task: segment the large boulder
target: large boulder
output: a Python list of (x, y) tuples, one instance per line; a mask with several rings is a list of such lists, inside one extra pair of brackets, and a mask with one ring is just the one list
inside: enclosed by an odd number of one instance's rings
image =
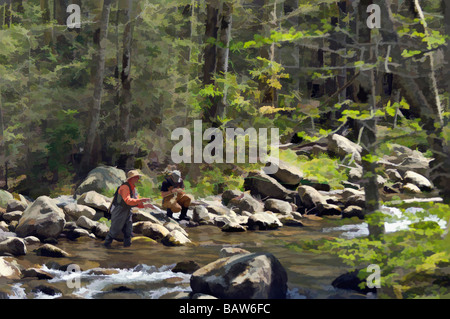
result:
[(249, 194), (245, 192), (242, 196), (235, 198), (231, 199), (231, 200), (228, 205), (230, 207), (235, 207), (239, 213), (242, 213), (243, 211), (247, 211), (251, 213), (261, 212), (265, 210), (264, 209), (263, 204), (254, 198)]
[(313, 187), (304, 185), (305, 186), (300, 186), (298, 189), (298, 193), (300, 197), (302, 203), (305, 208), (310, 209), (316, 207), (321, 204), (327, 204), (326, 200), (327, 199), (314, 188)]
[(25, 211), (28, 206), (26, 203), (15, 199), (12, 199), (7, 202), (6, 212), (21, 211)]
[(389, 154), (384, 156), (380, 162), (382, 164), (387, 168), (397, 169), (400, 173), (404, 173), (409, 170), (414, 171), (422, 175), (427, 175), (429, 171), (430, 167), (430, 163), (433, 159), (426, 158), (421, 152), (414, 150), (402, 145), (396, 144), (390, 144), (389, 147)]
[(70, 254), (63, 250), (53, 245), (49, 244), (44, 244), (44, 245), (35, 250), (37, 255), (40, 256), (59, 258), (71, 257), (70, 256)]
[(291, 203), (284, 201), (276, 199), (267, 199), (264, 205), (264, 209), (267, 211), (270, 211), (277, 214), (287, 215), (293, 212), (293, 209)]
[(35, 236), (42, 240), (49, 238), (57, 238), (63, 230), (65, 225), (65, 215), (62, 209), (57, 206), (51, 198), (45, 196), (41, 196), (23, 212), (23, 214), (19, 221), (19, 223), (15, 230), (18, 235), (23, 238), (29, 236)]
[(98, 222), (96, 222), (90, 219), (85, 216), (81, 216), (76, 222), (76, 224), (77, 226), (87, 230), (91, 231), (97, 226)]
[(77, 200), (77, 204), (82, 205), (83, 205), (96, 209), (106, 212), (108, 209), (112, 201), (112, 199), (100, 194), (95, 191), (90, 191), (86, 193), (85, 193), (78, 198)]
[(25, 241), (23, 239), (15, 237), (12, 237), (0, 242), (0, 254), (8, 253), (9, 254), (16, 256), (26, 255), (27, 253), (27, 249)]
[(254, 254), (240, 254), (229, 257), (222, 258), (203, 267), (192, 274), (190, 283), (193, 293), (202, 293), (207, 294), (224, 299), (282, 299), (286, 298), (287, 288), (287, 273), (277, 258), (269, 253), (256, 253)]
[(20, 279), (21, 275), (21, 271), (19, 266), (17, 262), (14, 258), (6, 257), (0, 257), (0, 280), (1, 278), (14, 279)]
[(193, 211), (193, 218), (192, 216), (193, 221), (198, 223), (201, 225), (213, 225), (214, 223), (214, 215), (208, 212), (207, 208), (203, 206), (196, 206)]
[(338, 134), (334, 134), (328, 137), (328, 151), (332, 153), (337, 155), (338, 157), (343, 158), (348, 155), (353, 156), (354, 160), (359, 163), (361, 162), (361, 157), (362, 147), (358, 145), (346, 138)]
[(260, 212), (262, 213), (257, 213), (250, 216), (248, 219), (247, 226), (248, 224), (249, 229), (254, 230), (271, 230), (276, 229), (283, 226), (281, 222), (273, 213), (269, 212)]
[(183, 246), (188, 244), (192, 242), (181, 232), (177, 230), (173, 230), (162, 239), (162, 243), (166, 246)]
[(13, 199), (14, 199), (13, 195), (7, 191), (3, 190), (0, 190), (0, 207), (2, 208), (6, 208), (9, 201)]
[(120, 169), (113, 167), (105, 166), (101, 166), (94, 169), (90, 172), (86, 178), (78, 187), (75, 192), (75, 195), (80, 195), (90, 191), (95, 191), (99, 193), (110, 192), (117, 189), (126, 179), (126, 175), (124, 171)]
[(76, 221), (82, 216), (84, 216), (90, 219), (93, 219), (96, 214), (96, 213), (95, 209), (84, 205), (74, 204), (76, 203), (73, 203), (63, 206), (63, 210), (66, 215), (66, 220), (71, 220)]
[(267, 174), (273, 177), (277, 180), (284, 186), (288, 187), (290, 186), (294, 186), (298, 185), (301, 181), (303, 177), (303, 173), (300, 169), (295, 166), (280, 160), (279, 159), (277, 163), (270, 160), (266, 163), (266, 167), (273, 166), (277, 168), (276, 173), (272, 174)]
[(133, 230), (138, 233), (142, 234), (142, 235), (158, 241), (161, 240), (169, 234), (170, 232), (168, 229), (161, 225), (146, 221), (144, 222), (139, 222), (134, 224), (133, 226)]
[(245, 190), (250, 190), (252, 195), (257, 196), (273, 198), (284, 200), (289, 196), (290, 192), (275, 179), (261, 171), (251, 171), (245, 179), (244, 184)]
[(433, 186), (431, 182), (424, 176), (420, 174), (416, 173), (412, 171), (407, 171), (404, 176), (404, 182), (406, 183), (410, 183), (417, 186), (421, 191), (430, 192), (433, 188)]

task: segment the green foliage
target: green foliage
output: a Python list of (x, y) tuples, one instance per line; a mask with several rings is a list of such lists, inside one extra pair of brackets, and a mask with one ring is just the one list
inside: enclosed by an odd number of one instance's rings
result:
[[(382, 287), (380, 297), (389, 298), (404, 298), (429, 297), (442, 294), (447, 296), (450, 292), (448, 287), (440, 287), (436, 279), (441, 268), (449, 265), (450, 257), (449, 240), (442, 237), (443, 231), (435, 221), (425, 221), (426, 218), (433, 215), (448, 221), (450, 217), (450, 207), (444, 204), (424, 203), (416, 203), (417, 205), (423, 207), (425, 211), (411, 215), (405, 214), (401, 219), (407, 219), (414, 220), (407, 230), (384, 234), (380, 238), (376, 239), (366, 237), (350, 239), (336, 238), (319, 241), (303, 241), (295, 245), (291, 244), (289, 247), (295, 250), (332, 254), (340, 257), (344, 263), (357, 269), (362, 269), (359, 275), (363, 278), (367, 278), (366, 266), (373, 264), (379, 265), (381, 272), (381, 283)], [(398, 220), (398, 218), (379, 213), (367, 216), (365, 221), (372, 226), (381, 225), (385, 222)], [(416, 289), (426, 284), (427, 289)]]

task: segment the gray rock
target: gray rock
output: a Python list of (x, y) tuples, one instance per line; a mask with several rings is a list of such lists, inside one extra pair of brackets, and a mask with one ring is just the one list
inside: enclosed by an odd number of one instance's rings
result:
[(193, 293), (201, 293), (211, 295), (218, 298), (225, 299), (282, 299), (286, 298), (287, 286), (287, 273), (279, 261), (270, 253), (259, 253), (255, 254), (240, 254), (229, 257), (222, 258), (199, 269), (191, 275), (190, 283)]
[(4, 212), (3, 216), (2, 216), (5, 221), (10, 222), (15, 221), (19, 221), (23, 214), (23, 211), (13, 211), (5, 213)]
[(124, 171), (113, 167), (104, 166), (100, 166), (91, 171), (86, 178), (75, 191), (75, 195), (80, 195), (90, 191), (95, 191), (99, 193), (106, 191), (106, 192), (110, 192), (117, 189), (126, 179), (126, 175)]
[(166, 236), (162, 239), (162, 243), (166, 246), (183, 246), (191, 243), (191, 241), (181, 232), (177, 230), (173, 230)]
[(303, 173), (300, 169), (295, 166), (280, 160), (279, 159), (277, 164), (274, 160), (270, 160), (266, 163), (266, 167), (271, 166), (276, 167), (276, 173), (268, 175), (273, 177), (277, 180), (283, 185), (289, 185), (291, 186), (298, 185), (301, 181), (303, 177)]
[(88, 230), (91, 231), (97, 226), (98, 222), (96, 222), (90, 219), (85, 216), (81, 216), (76, 222), (76, 224), (77, 226)]
[(132, 215), (132, 219), (134, 223), (137, 222), (144, 221), (148, 221), (155, 224), (159, 224), (162, 225), (162, 222), (156, 217), (151, 213), (143, 210), (141, 209), (137, 210), (135, 210)]
[(14, 199), (13, 195), (7, 191), (3, 190), (0, 190), (0, 207), (5, 208), (7, 207), (8, 201)]
[(196, 262), (191, 260), (189, 261), (185, 261), (177, 263), (173, 269), (172, 268), (172, 272), (176, 273), (180, 273), (191, 274), (195, 272), (197, 270), (201, 268), (199, 264)]
[(50, 280), (54, 278), (54, 276), (49, 273), (44, 271), (40, 269), (34, 268), (29, 268), (23, 271), (23, 277), (26, 278), (31, 278), (35, 277), (40, 280)]
[(21, 278), (21, 271), (19, 266), (17, 262), (14, 258), (8, 257), (0, 257), (0, 279), (3, 278), (16, 280)]
[(328, 150), (341, 158), (343, 158), (349, 155), (353, 156), (355, 161), (359, 163), (361, 162), (361, 157), (362, 147), (358, 145), (346, 138), (338, 134), (334, 134), (328, 137)]
[(68, 253), (61, 249), (53, 245), (49, 244), (44, 244), (44, 245), (35, 250), (37, 255), (40, 256), (53, 257), (58, 258), (71, 257)]
[(322, 203), (318, 205), (318, 212), (319, 210), (318, 216), (322, 216), (341, 215), (342, 213), (342, 211), (340, 207), (336, 205), (327, 203), (323, 204)]
[(252, 195), (256, 196), (259, 195), (262, 197), (266, 197), (280, 199), (284, 200), (289, 196), (290, 192), (275, 179), (261, 171), (251, 171), (245, 179), (244, 184), (245, 190), (250, 190)]
[(112, 201), (113, 200), (109, 198), (100, 194), (95, 191), (89, 191), (89, 192), (82, 194), (77, 200), (77, 204), (82, 205), (83, 205), (96, 209), (106, 212), (108, 209)]
[(41, 196), (24, 211), (15, 230), (18, 235), (23, 238), (29, 236), (35, 236), (42, 240), (49, 238), (57, 238), (63, 230), (65, 225), (65, 214), (49, 197)]
[(26, 203), (19, 201), (15, 199), (12, 199), (7, 202), (6, 212), (23, 211), (21, 212), (25, 211), (28, 206)]
[(230, 222), (221, 227), (221, 230), (224, 232), (244, 232), (246, 231), (245, 227), (244, 227), (238, 223), (234, 222)]
[(226, 190), (222, 195), (222, 201), (223, 205), (227, 206), (231, 199), (232, 199), (241, 195), (242, 193), (241, 191), (237, 190)]
[(298, 189), (298, 193), (302, 202), (303, 206), (309, 209), (316, 207), (320, 204), (325, 204), (327, 203), (325, 197), (318, 192), (317, 190), (310, 186), (300, 186)]
[(293, 211), (291, 203), (284, 201), (276, 199), (267, 199), (264, 204), (264, 208), (266, 211), (270, 211), (277, 214), (287, 215), (291, 213)]
[(102, 239), (106, 238), (107, 234), (108, 234), (110, 229), (109, 228), (106, 224), (102, 223), (97, 223), (95, 227), (93, 228), (93, 232), (97, 238), (101, 238)]
[(66, 205), (62, 208), (67, 217), (69, 217), (65, 219), (68, 220), (76, 221), (82, 216), (84, 216), (90, 219), (93, 219), (96, 214), (96, 210), (92, 208), (87, 206), (73, 203)]
[(401, 175), (398, 171), (399, 170), (394, 169), (390, 168), (392, 169), (386, 169), (386, 171), (385, 171), (389, 179), (390, 180), (395, 183), (398, 182), (402, 182), (403, 180), (402, 176)]
[(263, 213), (258, 213), (254, 214), (248, 218), (248, 222), (247, 224), (250, 230), (271, 230), (276, 229), (283, 226), (283, 225), (280, 221), (273, 213), (269, 212), (261, 212)]
[(225, 247), (220, 250), (219, 255), (220, 258), (229, 257), (240, 254), (250, 254), (250, 252), (244, 249), (236, 247)]
[(139, 222), (135, 224), (134, 225), (134, 231), (141, 234), (154, 240), (160, 241), (170, 233), (168, 229), (163, 226), (159, 224), (155, 224), (150, 222)]
[(206, 207), (202, 206), (196, 206), (193, 211), (193, 221), (198, 223), (201, 225), (213, 225), (214, 223), (214, 216), (211, 215), (208, 211)]
[(342, 213), (342, 218), (348, 218), (357, 217), (361, 219), (364, 219), (364, 209), (358, 206), (348, 206), (347, 209), (346, 207)]
[(249, 194), (244, 192), (243, 197), (240, 197), (231, 199), (228, 205), (231, 207), (235, 207), (237, 208), (237, 212), (240, 213), (243, 211), (247, 211), (251, 213), (261, 212), (265, 210), (264, 209), (263, 204), (254, 198)]
[(7, 253), (15, 256), (19, 256), (26, 255), (27, 253), (27, 247), (25, 242), (22, 238), (12, 237), (0, 242), (0, 254), (2, 254)]
[(404, 193), (415, 194), (419, 194), (423, 192), (419, 189), (419, 187), (411, 183), (405, 183), (407, 184), (403, 185), (402, 190)]
[(417, 186), (421, 191), (428, 192), (432, 190), (433, 186), (431, 182), (424, 176), (420, 174), (416, 173), (412, 171), (407, 171), (404, 176), (404, 182), (406, 183), (410, 183)]

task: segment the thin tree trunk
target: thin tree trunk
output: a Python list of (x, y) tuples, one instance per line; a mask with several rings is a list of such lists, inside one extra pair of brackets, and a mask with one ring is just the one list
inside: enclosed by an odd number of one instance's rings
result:
[[(445, 50), (445, 56), (444, 60), (446, 61), (445, 72), (446, 86), (445, 88), (448, 93), (450, 92), (450, 40), (447, 40), (447, 46)], [(446, 35), (450, 35), (450, 3), (446, 0), (442, 0), (442, 8), (444, 13), (445, 33)]]
[(123, 38), (123, 52), (122, 65), (121, 80), (122, 86), (120, 104), (120, 126), (122, 133), (122, 140), (125, 141), (129, 139), (130, 127), (131, 89), (131, 79), (130, 75), (131, 65), (131, 50), (133, 27), (131, 16), (132, 8), (132, 0), (127, 0), (127, 6), (125, 10), (126, 22)]
[[(224, 76), (225, 77), (228, 71), (229, 55), (229, 45), (231, 36), (232, 18), (232, 4), (227, 2), (222, 4), (221, 9), (219, 20), (219, 34), (218, 36), (219, 46), (217, 46), (217, 60), (215, 69), (215, 73), (220, 76)], [(211, 114), (215, 118), (219, 117), (223, 118), (225, 116), (226, 108), (226, 104), (227, 92), (224, 90), (222, 99), (215, 99), (212, 107)]]
[(98, 132), (99, 119), (100, 115), (103, 90), (103, 84), (105, 73), (106, 42), (108, 31), (109, 19), (111, 8), (111, 4), (112, 0), (104, 0), (103, 7), (100, 30), (99, 43), (97, 50), (97, 65), (94, 84), (94, 92), (91, 107), (90, 122), (88, 128), (85, 145), (84, 155), (82, 165), (82, 170), (85, 172), (90, 169), (92, 164), (91, 161), (94, 143)]

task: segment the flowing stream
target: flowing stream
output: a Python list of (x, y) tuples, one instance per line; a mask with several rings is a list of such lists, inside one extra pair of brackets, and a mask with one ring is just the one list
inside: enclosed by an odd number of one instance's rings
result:
[[(202, 266), (219, 259), (219, 251), (224, 247), (239, 247), (252, 252), (270, 252), (278, 258), (288, 273), (288, 298), (297, 299), (302, 298), (373, 298), (355, 292), (336, 289), (331, 286), (332, 281), (341, 274), (353, 270), (347, 266), (336, 256), (289, 249), (288, 244), (306, 240), (316, 240), (333, 237), (351, 238), (368, 235), (367, 223), (353, 219), (344, 220), (329, 218), (320, 219), (312, 217), (303, 219), (304, 227), (282, 227), (278, 230), (266, 231), (249, 231), (242, 233), (226, 233), (214, 226), (202, 226), (186, 229), (194, 246), (167, 247), (159, 243), (136, 242), (129, 248), (123, 248), (119, 242), (114, 242), (112, 250), (104, 248), (101, 241), (88, 238), (81, 238), (76, 241), (60, 239), (57, 245), (73, 256), (69, 258), (53, 258), (36, 256), (31, 245), (27, 255), (18, 258), (21, 264), (32, 266), (41, 265), (43, 269), (54, 277), (49, 280), (39, 280), (26, 278), (12, 284), (8, 297), (22, 299), (29, 298), (55, 298), (63, 296), (94, 299), (111, 298), (170, 298), (181, 292), (191, 292), (189, 283), (190, 275), (171, 271), (178, 262), (193, 260)], [(393, 221), (386, 222), (385, 227), (388, 232), (407, 228), (412, 219), (402, 220), (402, 212), (395, 208), (383, 207), (383, 211), (393, 216)], [(59, 270), (60, 266), (74, 264), (79, 267), (80, 272), (71, 272)], [(35, 287), (44, 284), (56, 288), (56, 292), (41, 291)], [(446, 228), (446, 222), (437, 218), (429, 217), (442, 227)], [(413, 214), (421, 210), (410, 207), (406, 212)], [(79, 285), (74, 287), (77, 280)]]

